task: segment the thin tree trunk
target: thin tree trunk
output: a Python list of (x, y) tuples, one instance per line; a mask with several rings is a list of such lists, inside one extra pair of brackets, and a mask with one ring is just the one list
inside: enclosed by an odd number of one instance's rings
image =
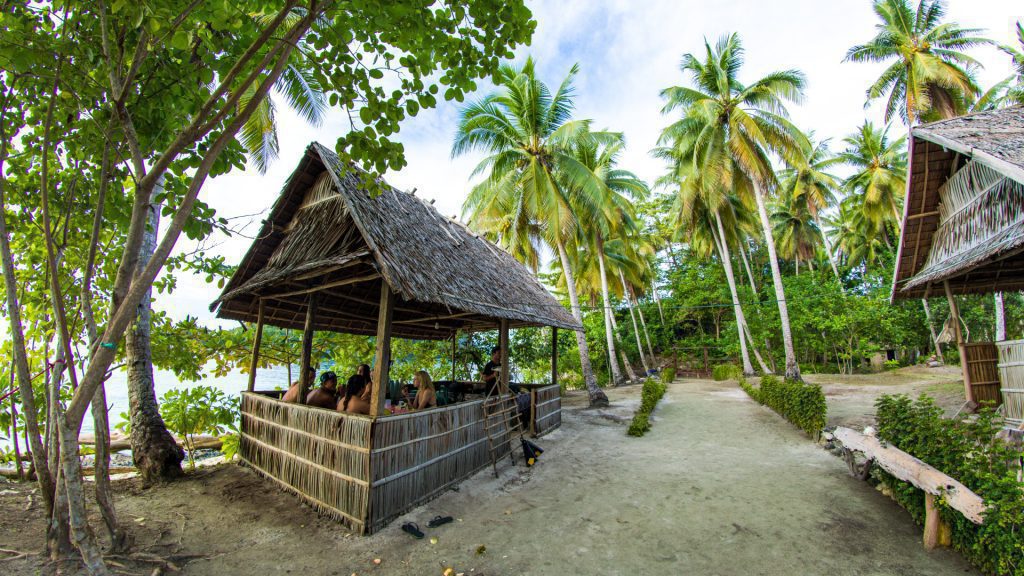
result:
[[(607, 396), (597, 384), (589, 356), (589, 349), (583, 329), (575, 331), (583, 375), (589, 398), (590, 407), (606, 407), (609, 403)], [(582, 326), (582, 315), (573, 274), (564, 243), (560, 239), (556, 245), (566, 279), (566, 284), (573, 315)]]
[(606, 339), (609, 354), (610, 370), (613, 385), (618, 385), (622, 383), (623, 377), (622, 371), (619, 367), (613, 332), (610, 319), (611, 308), (605, 264), (603, 239), (599, 231), (596, 241), (599, 270), (601, 277), (601, 286), (603, 306), (605, 311), (604, 320)]
[(739, 298), (728, 247), (725, 241), (725, 232), (720, 215), (716, 210), (715, 215), (716, 229), (711, 230), (715, 245), (718, 249), (720, 259), (724, 268), (733, 303), (741, 354), (742, 367), (744, 375), (751, 375), (755, 374), (747, 347), (743, 331), (746, 321)]
[[(160, 414), (154, 384), (150, 339), (151, 289), (143, 298), (138, 307), (135, 321), (126, 337), (126, 347), (127, 379), (131, 425), (130, 436), (134, 464), (139, 470), (144, 484), (160, 483), (183, 475), (181, 465), (184, 453), (167, 429)], [(153, 191), (149, 208), (148, 224), (144, 233), (138, 261), (139, 268), (145, 267), (154, 251), (159, 225), (158, 205), (152, 204), (162, 189), (162, 180), (159, 180)]]
[(943, 362), (943, 354), (941, 344), (938, 340), (937, 334), (935, 330), (929, 303), (926, 297), (921, 299), (931, 337), (934, 347), (937, 361)]
[(651, 289), (652, 295), (656, 303), (659, 313), (659, 318), (663, 326), (665, 324), (665, 320), (661, 300), (656, 286), (652, 285)]
[(744, 331), (749, 343), (751, 352), (752, 352), (761, 369), (763, 374), (773, 374), (772, 370), (768, 367), (762, 357), (759, 353), (748, 325), (744, 319), (744, 326), (743, 324)]
[(628, 298), (629, 290), (622, 272), (620, 269), (619, 273), (620, 281), (622, 284), (624, 296), (626, 296), (635, 336), (639, 354), (641, 358), (641, 362), (644, 368), (645, 376), (646, 376), (650, 373), (651, 367), (644, 353), (642, 344), (639, 333), (639, 328), (636, 319), (631, 299)]
[(641, 327), (643, 328), (644, 334), (651, 360), (652, 365), (656, 364), (656, 357), (654, 353), (645, 319), (641, 308), (634, 294), (634, 301), (637, 305), (637, 313), (641, 323)]
[(820, 214), (816, 212), (814, 215), (814, 219), (818, 227), (822, 237), (830, 265), (837, 279), (841, 280), (841, 278), (837, 264), (834, 258), (831, 242), (828, 237), (821, 224), (820, 218)]
[(752, 274), (752, 270), (747, 255), (746, 247), (741, 244), (738, 248), (742, 263), (743, 263), (749, 283), (755, 298), (758, 296), (758, 291)]
[(796, 358), (787, 305), (774, 240), (762, 190), (760, 184), (754, 182), (754, 193), (763, 230), (770, 263), (782, 330), (784, 348), (786, 363), (785, 378), (800, 381), (801, 377), (799, 365)]
[(1005, 340), (1006, 338), (1005, 312), (1003, 294), (1002, 292), (997, 292), (994, 294), (995, 306), (995, 339), (997, 342)]
[(618, 349), (620, 354), (627, 377), (632, 382), (636, 382), (638, 379), (626, 353), (620, 336), (618, 330), (617, 322), (614, 315), (609, 310), (609, 315), (616, 340)]

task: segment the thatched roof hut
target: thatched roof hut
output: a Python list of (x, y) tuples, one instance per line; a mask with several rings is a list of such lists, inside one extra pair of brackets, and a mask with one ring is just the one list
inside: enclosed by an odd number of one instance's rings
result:
[(905, 204), (901, 238), (894, 279), (893, 299), (919, 298), (940, 292), (947, 281), (952, 294), (980, 293), (1024, 289), (1024, 107), (1015, 107), (960, 117), (919, 126), (912, 131), (908, 193)]
[(380, 286), (385, 281), (396, 295), (391, 336), (419, 339), (446, 339), (456, 330), (494, 329), (503, 318), (513, 327), (545, 325), (576, 330), (581, 326), (520, 262), (455, 220), (443, 216), (428, 202), (384, 184), (384, 193), (373, 199), (360, 187), (360, 175), (353, 169), (346, 170), (334, 153), (318, 143), (310, 144), (246, 255), (212, 307), (220, 318), (256, 322), (262, 298), (266, 323), (286, 328), (303, 328), (310, 293), (319, 294), (313, 329), (377, 335)]

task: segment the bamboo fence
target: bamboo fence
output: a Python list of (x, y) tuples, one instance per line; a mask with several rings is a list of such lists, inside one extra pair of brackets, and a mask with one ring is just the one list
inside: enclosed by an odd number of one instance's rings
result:
[(279, 401), (254, 393), (242, 393), (240, 455), (243, 462), (265, 477), (273, 480), (286, 490), (295, 493), (321, 513), (336, 519), (355, 531), (364, 533), (370, 487), (369, 474), (371, 421), (368, 417), (348, 414)]
[(1000, 393), (999, 357), (996, 345), (991, 342), (975, 342), (963, 344), (964, 356), (961, 361), (966, 363), (974, 400), (980, 404), (985, 405), (997, 406), (1003, 402)]
[(536, 437), (542, 436), (561, 425), (561, 390), (559, 385), (552, 385), (531, 390), (531, 409), (532, 421), (531, 432)]
[(1007, 423), (1013, 426), (1019, 426), (1024, 425), (1024, 340), (998, 342), (999, 364), (998, 364), (1002, 386), (1003, 413)]

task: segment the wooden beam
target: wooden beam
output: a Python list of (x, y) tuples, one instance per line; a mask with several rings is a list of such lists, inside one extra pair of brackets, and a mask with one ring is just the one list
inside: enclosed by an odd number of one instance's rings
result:
[(309, 375), (311, 364), (312, 343), (314, 332), (314, 320), (316, 315), (317, 303), (317, 295), (312, 293), (309, 297), (302, 340), (299, 395), (296, 401), (300, 404), (305, 404), (306, 396), (312, 385), (311, 379)]
[(461, 318), (463, 317), (476, 315), (476, 313), (466, 312), (460, 313), (439, 316), (427, 317), (416, 319), (411, 319), (394, 321), (394, 324), (412, 324), (436, 322), (443, 320), (447, 320)]
[(900, 480), (908, 482), (929, 494), (942, 496), (948, 506), (962, 513), (967, 519), (976, 524), (983, 524), (983, 515), (987, 508), (982, 498), (955, 479), (945, 474), (917, 458), (889, 444), (884, 444), (878, 439), (844, 427), (838, 427), (832, 434), (846, 449), (862, 453), (887, 472)]
[(390, 344), (393, 310), (395, 297), (387, 281), (382, 281), (376, 341), (375, 363), (373, 373), (373, 380), (371, 393), (370, 416), (375, 417), (382, 415), (384, 410), (384, 402), (390, 374), (391, 348)]
[(250, 370), (247, 391), (252, 392), (254, 389), (259, 359), (261, 342), (264, 322), (264, 300), (260, 299), (258, 304), (257, 323), (252, 352), (250, 366)]
[(558, 328), (554, 327), (551, 327), (552, 332), (551, 339), (551, 381), (552, 385), (558, 385)]
[(265, 298), (282, 298), (290, 296), (314, 293), (330, 288), (353, 284), (377, 279), (381, 277), (379, 273), (375, 273), (369, 275), (352, 278), (347, 278), (323, 284), (313, 287), (281, 293), (264, 295)]
[(499, 336), (500, 358), (501, 370), (499, 376), (499, 392), (503, 394), (509, 392), (510, 375), (509, 356), (508, 343), (509, 345), (509, 321), (506, 319), (501, 319), (499, 325)]
[(458, 332), (456, 329), (452, 334), (451, 358), (452, 370), (451, 375), (451, 379), (453, 383), (456, 381), (456, 367), (457, 345), (457, 338)]
[(970, 377), (969, 367), (965, 357), (966, 349), (961, 327), (959, 309), (948, 280), (944, 280), (943, 284), (950, 310), (955, 336), (957, 343), (964, 382), (966, 400), (970, 403), (975, 403), (973, 388)]

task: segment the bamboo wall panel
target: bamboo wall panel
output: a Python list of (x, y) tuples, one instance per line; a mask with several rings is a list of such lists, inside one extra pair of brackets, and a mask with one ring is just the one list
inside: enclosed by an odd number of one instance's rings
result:
[(369, 498), (370, 484), (368, 476), (369, 447), (371, 419), (280, 401), (255, 393), (242, 393), (240, 455), (243, 461), (264, 476), (273, 480), (286, 489), (296, 493), (320, 512), (335, 518), (356, 531), (363, 531)]
[(531, 400), (533, 404), (531, 412), (534, 418), (533, 427), (534, 436), (542, 436), (561, 425), (561, 390), (559, 385), (553, 385), (536, 389), (531, 391)]
[(482, 401), (475, 401), (422, 412), (379, 418), (373, 424), (370, 468), (372, 477), (369, 519), (367, 523), (367, 532), (372, 533), (400, 514), (439, 495), (450, 486), (469, 476), (490, 463), (487, 441), (483, 423)]
[(997, 346), (999, 357), (999, 370), (1002, 383), (1001, 393), (1003, 402), (1003, 413), (1008, 424), (1019, 427), (1024, 421), (1024, 340), (998, 342)]
[(1000, 391), (999, 355), (995, 344), (991, 342), (964, 343), (964, 357), (961, 361), (967, 363), (968, 373), (975, 401), (983, 405), (988, 404), (994, 407), (1002, 403)]

